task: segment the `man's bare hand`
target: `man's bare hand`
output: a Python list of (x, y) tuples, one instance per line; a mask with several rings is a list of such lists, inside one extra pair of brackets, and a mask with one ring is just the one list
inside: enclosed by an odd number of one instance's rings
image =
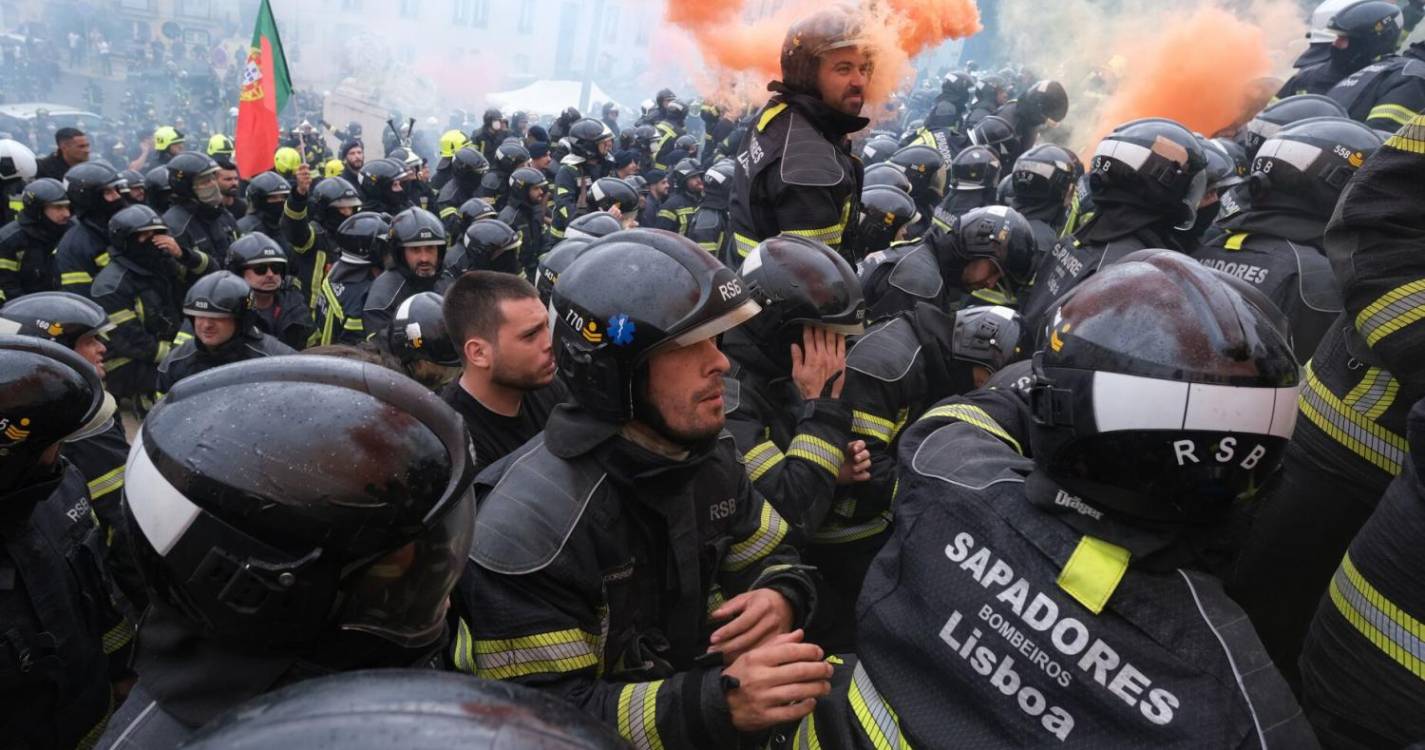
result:
[(837, 479), (837, 485), (846, 485), (868, 481), (870, 477), (871, 459), (864, 441), (855, 440), (848, 443), (846, 457), (841, 467)]
[(775, 638), (767, 644), (748, 651), (723, 670), (723, 674), (738, 679), (739, 687), (728, 692), (727, 697), (733, 726), (741, 732), (756, 732), (803, 718), (814, 710), (817, 698), (829, 694), (833, 666), (823, 661), (824, 655), (820, 647), (802, 642), (803, 632), (799, 630)]
[(158, 248), (174, 259), (180, 259), (183, 253), (182, 249), (176, 239), (169, 235), (164, 234), (154, 235), (152, 242), (154, 246)]
[(296, 190), (299, 194), (304, 196), (308, 195), (312, 182), (311, 170), (309, 165), (304, 162), (297, 169), (295, 173), (296, 181)]
[(739, 595), (728, 601), (710, 615), (713, 620), (730, 620), (710, 636), (710, 651), (723, 653), (725, 663), (730, 664), (746, 652), (769, 641), (773, 637), (787, 633), (791, 628), (794, 613), (792, 607), (782, 594), (772, 589), (755, 589)]
[(845, 336), (826, 329), (810, 326), (803, 326), (803, 344), (791, 344), (792, 376), (804, 399), (812, 399), (821, 397), (829, 382), (834, 378), (829, 394), (831, 398), (839, 398), (844, 384), (845, 353)]

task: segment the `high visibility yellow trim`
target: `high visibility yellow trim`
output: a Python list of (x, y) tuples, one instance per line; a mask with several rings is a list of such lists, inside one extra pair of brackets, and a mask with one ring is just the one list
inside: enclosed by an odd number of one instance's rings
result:
[(883, 699), (871, 681), (862, 663), (858, 662), (854, 668), (848, 697), (854, 714), (863, 732), (876, 750), (910, 750), (911, 746), (901, 735), (897, 713)]
[(618, 707), (618, 732), (637, 750), (663, 750), (664, 744), (657, 730), (657, 694), (664, 680), (627, 684), (620, 692)]
[(94, 261), (96, 266), (101, 269), (108, 266), (111, 260), (110, 255), (107, 251), (101, 253), (95, 257)]
[(125, 465), (120, 465), (106, 473), (88, 482), (88, 486), (91, 502), (96, 501), (100, 498), (118, 489), (124, 485), (125, 475)]
[(1425, 680), (1425, 624), (1389, 600), (1366, 580), (1352, 562), (1348, 553), (1343, 559), (1329, 586), (1329, 595), (1338, 612), (1358, 631), (1374, 645), (1416, 677)]
[(763, 501), (760, 508), (758, 529), (749, 537), (732, 545), (720, 566), (724, 571), (737, 572), (768, 555), (782, 542), (788, 531), (788, 524), (767, 501)]
[(308, 208), (304, 206), (300, 212), (292, 210), (289, 203), (284, 203), (283, 211), (285, 216), (290, 219), (296, 221), (301, 221), (306, 219), (308, 215)]
[(1249, 236), (1249, 233), (1234, 233), (1228, 237), (1224, 244), (1225, 249), (1233, 251), (1237, 251), (1241, 250), (1243, 245)]
[(1386, 141), (1384, 145), (1385, 147), (1420, 155), (1425, 155), (1425, 116), (1417, 115)]
[(121, 309), (109, 314), (108, 319), (113, 325), (118, 326), (130, 321), (138, 319), (138, 317), (135, 311), (130, 308)]
[(828, 521), (813, 536), (813, 542), (820, 544), (841, 544), (853, 542), (872, 537), (880, 534), (889, 528), (891, 521), (891, 513), (887, 511), (867, 521), (858, 524), (846, 526), (837, 526), (833, 521)]
[(781, 102), (766, 109), (760, 117), (757, 124), (757, 131), (760, 132), (764, 131), (771, 121), (788, 108), (788, 103)]
[(136, 627), (125, 618), (102, 635), (101, 641), (103, 652), (107, 655), (116, 652), (131, 642), (135, 634)]
[(1359, 313), (1355, 320), (1356, 327), (1369, 344), (1373, 345), (1383, 338), (1403, 329), (1415, 322), (1425, 319), (1425, 279), (1418, 279), (1391, 290), (1370, 304)]
[(844, 451), (830, 442), (815, 436), (800, 434), (793, 438), (785, 455), (789, 458), (799, 458), (814, 463), (827, 471), (834, 477), (839, 474), (840, 468), (845, 459)]
[(485, 679), (503, 680), (536, 674), (572, 672), (597, 666), (598, 658), (592, 651), (591, 642), (597, 640), (597, 636), (578, 629), (568, 629), (507, 639), (472, 639), (476, 676)]
[(851, 432), (855, 434), (880, 440), (888, 445), (892, 439), (895, 425), (892, 421), (867, 412), (853, 410)]
[(1398, 382), (1386, 371), (1380, 368), (1370, 368), (1356, 386), (1345, 397), (1343, 402), (1368, 419), (1375, 420), (1384, 414), (1394, 402), (1399, 390)]
[(20, 265), (19, 261), (5, 258), (0, 258), (0, 271), (9, 271), (18, 272), (20, 269)]
[(738, 233), (734, 233), (734, 241), (737, 253), (740, 258), (746, 258), (751, 251), (759, 244), (758, 240), (752, 238)]
[(1365, 121), (1381, 119), (1390, 121), (1400, 125), (1405, 125), (1419, 114), (1415, 111), (1401, 105), (1393, 104), (1381, 104), (1372, 108), (1366, 116)]
[(744, 455), (744, 460), (750, 480), (756, 482), (769, 471), (784, 460), (784, 455), (772, 441), (766, 441), (755, 446)]
[(1019, 453), (1023, 456), (1023, 450), (1021, 444), (993, 419), (989, 414), (979, 407), (967, 404), (949, 404), (929, 410), (917, 421), (934, 418), (947, 418), (959, 420), (983, 429), (1009, 444)]
[(1100, 613), (1127, 571), (1130, 555), (1128, 550), (1100, 539), (1087, 535), (1082, 538), (1061, 571), (1057, 581), (1058, 586), (1096, 615)]
[(793, 750), (821, 750), (821, 745), (815, 727), (814, 714), (808, 714), (801, 723), (793, 740)]
[(74, 272), (66, 272), (61, 274), (61, 283), (64, 286), (81, 285), (91, 285), (94, 279), (89, 273), (81, 271)]
[(1331, 438), (1367, 461), (1393, 476), (1399, 474), (1408, 451), (1407, 441), (1357, 412), (1332, 393), (1314, 374), (1312, 363), (1308, 362), (1305, 368), (1305, 384), (1298, 401), (1299, 411)]
[(442, 220), (456, 215), (460, 212), (459, 211), (458, 207), (452, 206), (448, 206), (440, 211), (439, 216)]
[(166, 358), (173, 348), (171, 343), (166, 341), (159, 341), (157, 347), (156, 355), (154, 359), (154, 363), (160, 363)]

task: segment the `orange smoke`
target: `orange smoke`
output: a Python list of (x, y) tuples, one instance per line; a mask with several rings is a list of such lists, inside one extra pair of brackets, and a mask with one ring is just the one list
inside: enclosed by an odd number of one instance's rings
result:
[(1215, 6), (1201, 6), (1182, 22), (1162, 27), (1159, 32), (1137, 37), (1120, 49), (1124, 62), (1117, 90), (1099, 108), (1089, 148), (1115, 126), (1140, 117), (1165, 117), (1178, 121), (1190, 129), (1209, 136), (1236, 127), (1264, 104), (1262, 79), (1272, 74), (1273, 64), (1263, 29)]
[[(750, 21), (743, 18), (744, 0), (729, 0), (720, 3), (703, 0), (669, 0), (665, 19), (690, 34), (700, 51), (707, 69), (695, 77), (697, 86), (705, 97), (726, 105), (758, 104), (766, 98), (765, 83), (780, 76), (780, 48), (788, 28), (797, 20), (827, 7), (827, 0), (794, 0), (775, 12)], [(864, 15), (863, 26), (867, 44), (874, 50), (876, 71), (866, 92), (867, 115), (877, 110), (877, 106), (889, 100), (894, 91), (908, 81), (913, 71), (910, 58), (948, 39), (968, 37), (981, 29), (975, 0), (865, 0), (857, 6)]]

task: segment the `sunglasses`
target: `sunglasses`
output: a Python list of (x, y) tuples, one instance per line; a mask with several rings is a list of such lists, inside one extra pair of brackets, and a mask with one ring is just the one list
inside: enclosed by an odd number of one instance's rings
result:
[(285, 270), (285, 264), (257, 264), (246, 267), (247, 269), (258, 275), (274, 274), (280, 276), (284, 274)]

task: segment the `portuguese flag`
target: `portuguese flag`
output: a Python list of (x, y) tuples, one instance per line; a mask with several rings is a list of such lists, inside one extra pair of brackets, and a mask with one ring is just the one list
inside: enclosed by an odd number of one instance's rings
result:
[(238, 117), (236, 126), (234, 159), (242, 178), (247, 179), (273, 168), (275, 152), (279, 144), (280, 131), (278, 116), (288, 100), (292, 86), (279, 34), (268, 0), (261, 0), (257, 19), (243, 73)]

